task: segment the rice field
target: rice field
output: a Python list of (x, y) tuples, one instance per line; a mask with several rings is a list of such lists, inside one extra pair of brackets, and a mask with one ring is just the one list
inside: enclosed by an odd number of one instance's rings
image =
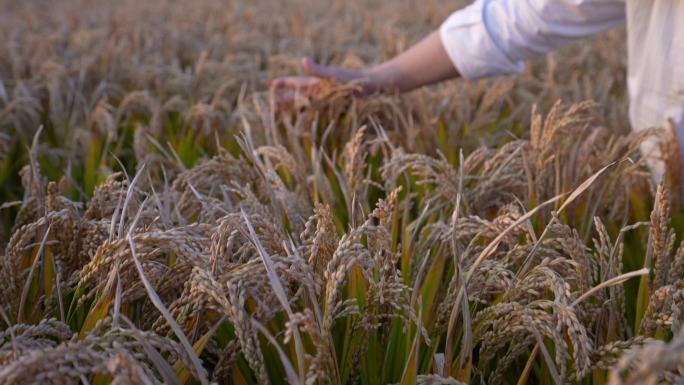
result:
[[(458, 80), (400, 95), (354, 96), (357, 85), (328, 82), (315, 93), (285, 107), (277, 104), (268, 83), (275, 77), (300, 73), (300, 57), (358, 69), (389, 59), (423, 37), (465, 1), (438, 0), (255, 0), (251, 2), (92, 0), (6, 2), (0, 1), (0, 258), (0, 385), (29, 384), (610, 384), (657, 384), (683, 382), (684, 336), (680, 336), (684, 307), (684, 224), (678, 151), (667, 128), (632, 134), (627, 118), (624, 31), (616, 30), (530, 62), (524, 74), (475, 82)], [(662, 154), (670, 171), (662, 185), (655, 184), (638, 150), (641, 142), (652, 135), (663, 139)]]

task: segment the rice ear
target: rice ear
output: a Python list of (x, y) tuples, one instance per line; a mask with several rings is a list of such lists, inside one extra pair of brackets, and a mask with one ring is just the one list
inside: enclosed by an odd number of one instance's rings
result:
[(684, 180), (681, 178), (684, 172), (682, 162), (683, 162), (680, 145), (682, 142), (673, 120), (669, 118), (665, 125), (665, 129), (659, 142), (665, 170), (664, 183), (672, 195), (673, 203), (676, 207), (680, 207), (683, 202), (684, 195)]
[(144, 271), (136, 253), (134, 243), (129, 233), (127, 240), (131, 251), (131, 255), (133, 259), (140, 278), (146, 289), (150, 299), (155, 306), (162, 314), (171, 327), (189, 356), (195, 368), (194, 369), (199, 376), (198, 380), (204, 385), (209, 385), (206, 372), (200, 361), (182, 330), (161, 300), (150, 283), (145, 275)]

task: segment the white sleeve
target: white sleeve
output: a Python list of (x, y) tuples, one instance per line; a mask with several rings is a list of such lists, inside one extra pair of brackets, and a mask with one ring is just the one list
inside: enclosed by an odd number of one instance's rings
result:
[(524, 68), (523, 61), (562, 46), (574, 40), (600, 32), (625, 23), (625, 0), (478, 0), (467, 7), (452, 14), (440, 27), (440, 34), (444, 47), (461, 76), (468, 79), (475, 79), (495, 75), (521, 72)]

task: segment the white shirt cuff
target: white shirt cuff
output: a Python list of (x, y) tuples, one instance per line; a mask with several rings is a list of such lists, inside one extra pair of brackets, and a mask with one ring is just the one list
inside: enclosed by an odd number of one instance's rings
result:
[(524, 70), (524, 62), (511, 60), (497, 45), (486, 25), (485, 12), (488, 2), (487, 0), (480, 0), (452, 14), (440, 27), (440, 37), (447, 53), (456, 68), (462, 77), (471, 80), (497, 75), (519, 73)]

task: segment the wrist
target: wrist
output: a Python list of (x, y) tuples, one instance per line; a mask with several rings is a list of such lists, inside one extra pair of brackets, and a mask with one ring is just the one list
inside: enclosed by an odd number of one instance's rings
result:
[(364, 76), (367, 80), (367, 84), (364, 88), (364, 92), (367, 93), (380, 92), (389, 90), (394, 84), (392, 76), (392, 71), (388, 66), (381, 64), (382, 65), (375, 66), (365, 71), (364, 72)]

